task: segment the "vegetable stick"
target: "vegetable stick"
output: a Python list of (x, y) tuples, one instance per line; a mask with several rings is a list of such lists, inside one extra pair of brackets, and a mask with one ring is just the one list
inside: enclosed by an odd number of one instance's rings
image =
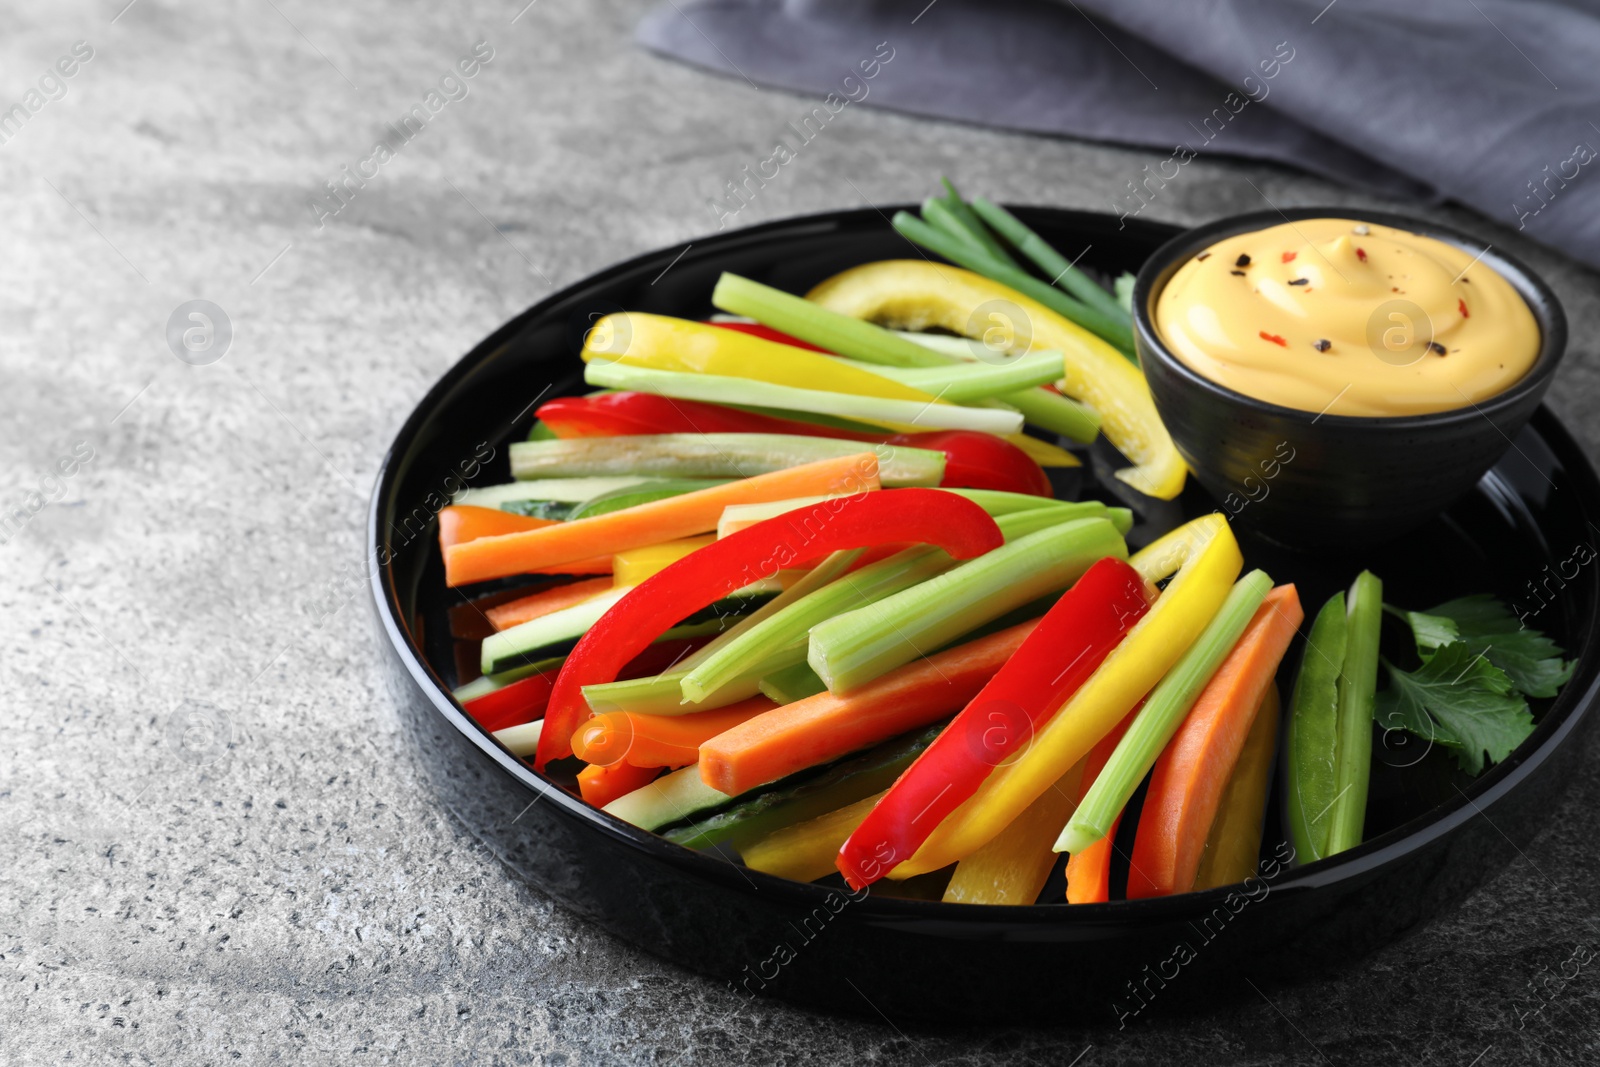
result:
[(1358, 846), (1362, 842), (1371, 765), (1371, 750), (1382, 613), (1382, 581), (1365, 569), (1355, 579), (1348, 596), (1348, 636), (1345, 657), (1338, 684), (1338, 753), (1336, 767), (1336, 794), (1328, 819), (1327, 856)]
[(765, 696), (756, 696), (721, 708), (682, 715), (651, 715), (628, 712), (608, 712), (589, 719), (574, 733), (572, 743), (575, 755), (592, 764), (610, 765), (620, 760), (640, 766), (677, 767), (696, 762), (700, 745), (707, 740), (777, 706)]
[(1269, 686), (1220, 801), (1217, 815), (1210, 829), (1193, 887), (1195, 891), (1242, 882), (1256, 872), (1263, 833), (1263, 822), (1277, 749), (1280, 714), (1277, 686)]
[(743, 848), (741, 854), (746, 866), (754, 870), (798, 881), (814, 881), (835, 872), (834, 860), (839, 848), (865, 817), (880, 797), (880, 793), (824, 815), (781, 829)]
[[(907, 445), (767, 433), (668, 433), (660, 434), (515, 442), (509, 449), (512, 472), (516, 477), (581, 477), (622, 472), (651, 475), (653, 479), (741, 479), (810, 464), (820, 460), (853, 457), (870, 450), (877, 458), (879, 482), (885, 487), (938, 486), (944, 475), (947, 461), (944, 451)], [(803, 490), (788, 495), (810, 495), (824, 490)]]
[(1209, 830), (1215, 820), (1223, 794), (1268, 689), (1304, 615), (1294, 585), (1282, 585), (1270, 591), (1246, 629), (1203, 690), (1154, 765), (1142, 810), (1131, 860), (1127, 896), (1132, 899), (1186, 892), (1193, 887)]
[[(1106, 902), (1109, 898), (1110, 872), (1114, 841), (1121, 816), (1120, 812), (1107, 835), (1084, 849), (1069, 855), (1066, 871), (1066, 899), (1069, 904)], [(1084, 768), (1076, 798), (1080, 802), (1102, 770), (1143, 705), (1142, 701), (1114, 729), (1097, 743), (1085, 759)]]
[(1085, 764), (1080, 760), (993, 839), (958, 863), (941, 899), (959, 903), (1029, 905), (1035, 903), (1058, 857), (1052, 848), (1055, 835), (1074, 809)]
[(844, 696), (824, 693), (772, 710), (703, 743), (699, 763), (703, 782), (732, 796), (934, 721), (965, 706), (1038, 624), (1032, 620), (901, 667)]
[(506, 728), (495, 731), (493, 736), (515, 756), (522, 758), (532, 755), (536, 749), (543, 725), (542, 719)]
[(603, 807), (624, 796), (643, 788), (655, 780), (660, 771), (660, 767), (643, 767), (621, 761), (608, 765), (591, 764), (579, 772), (577, 778), (580, 794), (588, 804), (598, 807)]
[(447, 551), (451, 546), (480, 538), (534, 530), (553, 525), (555, 521), (514, 514), (494, 508), (465, 505), (444, 506), (438, 513), (440, 551)]
[(530, 595), (487, 610), (485, 614), (494, 629), (500, 631), (577, 604), (610, 590), (614, 583), (612, 578), (592, 578), (545, 589)]
[(594, 556), (597, 550), (610, 554), (714, 530), (723, 510), (729, 505), (791, 498), (795, 496), (869, 491), (878, 489), (877, 458), (866, 452), (805, 464), (599, 516), (503, 536), (480, 538), (445, 551), (446, 581), (451, 586), (497, 578)]
[(612, 557), (612, 573), (616, 585), (637, 585), (674, 562), (716, 540), (711, 536), (699, 536), (669, 541), (615, 553)]

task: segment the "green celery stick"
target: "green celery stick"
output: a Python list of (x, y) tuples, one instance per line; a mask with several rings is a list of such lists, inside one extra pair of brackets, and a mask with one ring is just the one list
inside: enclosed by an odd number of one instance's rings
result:
[(871, 323), (824, 308), (808, 300), (730, 273), (723, 273), (712, 294), (712, 304), (724, 312), (745, 316), (836, 354), (883, 365), (906, 367), (935, 367), (947, 364), (949, 359)]
[(1382, 610), (1382, 582), (1368, 571), (1362, 571), (1354, 581), (1348, 597), (1348, 638), (1338, 689), (1336, 793), (1328, 819), (1327, 856), (1359, 845), (1362, 840), (1371, 765), (1371, 751)]
[(1017, 413), (916, 400), (865, 396), (851, 393), (809, 389), (737, 377), (660, 370), (617, 363), (590, 362), (585, 369), (585, 381), (679, 399), (712, 403), (743, 402), (762, 406), (830, 414), (927, 429), (958, 429), (982, 431), (1003, 435), (1022, 431), (1023, 417)]
[(1069, 820), (1053, 847), (1058, 852), (1078, 852), (1104, 837), (1176, 731), (1205, 686), (1242, 635), (1273, 584), (1267, 573), (1256, 569), (1237, 582), (1211, 622), (1145, 700), (1145, 704)]
[(1337, 794), (1337, 775), (1339, 682), (1346, 656), (1348, 627), (1344, 593), (1336, 593), (1320, 609), (1307, 636), (1291, 700), (1287, 725), (1284, 815), (1298, 862), (1307, 863), (1326, 857), (1331, 811)]
[[(1019, 538), (931, 579), (872, 604), (838, 615), (811, 628), (808, 662), (834, 693), (846, 692), (934, 650), (991, 619), (1047, 593), (1066, 588), (1098, 559), (1110, 556), (1126, 559), (1126, 547), (1114, 524), (1102, 518), (1084, 518), (1056, 524)], [(1048, 513), (1036, 510), (1005, 517), (1012, 521)]]
[(758, 687), (761, 693), (779, 704), (787, 704), (826, 691), (826, 687), (804, 661), (771, 673), (761, 678)]

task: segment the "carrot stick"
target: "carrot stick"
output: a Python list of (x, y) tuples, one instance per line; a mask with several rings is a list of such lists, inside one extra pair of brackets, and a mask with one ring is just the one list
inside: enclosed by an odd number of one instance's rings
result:
[(575, 605), (607, 591), (614, 587), (610, 578), (593, 578), (552, 587), (489, 609), (484, 613), (496, 632), (514, 626)]
[(879, 488), (877, 457), (869, 451), (804, 464), (595, 516), (453, 545), (444, 552), (447, 585), (454, 586), (532, 571), (715, 530), (723, 509), (732, 504), (758, 503), (801, 496), (858, 493)]
[(1273, 686), (1268, 689), (1220, 802), (1219, 810), (1210, 830), (1193, 889), (1198, 890), (1240, 883), (1257, 871), (1263, 830), (1263, 821), (1276, 754), (1280, 712), (1277, 688)]
[(1153, 768), (1130, 863), (1128, 898), (1141, 898), (1189, 891), (1194, 885), (1204, 847), (1224, 791), (1278, 667), (1304, 616), (1294, 585), (1274, 587), (1197, 700)]
[(621, 760), (641, 767), (683, 766), (697, 761), (700, 745), (707, 740), (775, 707), (771, 700), (762, 695), (716, 709), (675, 716), (625, 712), (609, 712), (592, 717), (574, 733), (572, 743), (574, 754), (593, 764), (609, 765)]
[(836, 695), (826, 691), (757, 716), (705, 742), (700, 748), (699, 765), (703, 782), (731, 796), (931, 723), (965, 706), (1021, 644), (1039, 620), (1031, 620), (1002, 631), (913, 662), (874, 679), (847, 694)]
[(453, 546), (480, 538), (534, 530), (556, 524), (554, 520), (519, 515), (494, 508), (466, 505), (453, 505), (442, 508), (438, 514), (440, 547), (443, 552)]
[(590, 765), (578, 773), (577, 778), (580, 794), (585, 801), (595, 807), (603, 807), (622, 796), (644, 787), (658, 775), (660, 767), (637, 767), (624, 761), (607, 766)]
[[(1120, 813), (1107, 835), (1088, 847), (1070, 855), (1066, 868), (1066, 900), (1071, 904), (1106, 902), (1109, 898), (1110, 868), (1113, 853), (1112, 846), (1120, 820)], [(1076, 798), (1080, 803), (1143, 706), (1142, 700), (1113, 730), (1094, 746), (1085, 758), (1081, 784)]]

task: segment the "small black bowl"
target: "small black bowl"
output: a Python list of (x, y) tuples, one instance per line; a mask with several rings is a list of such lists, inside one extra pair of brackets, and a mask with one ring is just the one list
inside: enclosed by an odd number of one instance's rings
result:
[(1351, 215), (1336, 208), (1305, 208), (1235, 215), (1185, 232), (1156, 250), (1139, 271), (1133, 294), (1134, 339), (1156, 406), (1181, 455), (1209, 494), (1243, 525), (1282, 544), (1308, 548), (1349, 548), (1381, 543), (1410, 532), (1469, 491), (1501, 457), (1540, 404), (1565, 350), (1568, 332), (1563, 310), (1550, 288), (1522, 263), (1452, 229), (1402, 216), (1362, 211), (1359, 219), (1421, 234), (1458, 247), (1501, 275), (1526, 300), (1542, 334), (1536, 363), (1522, 379), (1493, 398), (1457, 409), (1415, 416), (1359, 417), (1315, 413), (1262, 401), (1219, 385), (1186, 365), (1169, 349), (1156, 328), (1154, 309), (1162, 289), (1185, 262), (1219, 240), (1290, 221)]

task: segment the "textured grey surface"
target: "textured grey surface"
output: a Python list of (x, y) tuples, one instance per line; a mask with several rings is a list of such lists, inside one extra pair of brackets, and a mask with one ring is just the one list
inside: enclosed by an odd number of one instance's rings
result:
[[(383, 688), (378, 640), (358, 587), (366, 495), (389, 438), (432, 380), (495, 325), (548, 292), (614, 261), (715, 228), (707, 202), (812, 103), (642, 56), (627, 42), (640, 4), (538, 0), (513, 24), (521, 3), (186, 3), (105, 1), (5, 7), (0, 105), (9, 106), (79, 39), (96, 54), (0, 150), (8, 222), (0, 249), (0, 481), (5, 509), (54, 496), (0, 547), (0, 686), (7, 695), (0, 773), (0, 1053), (6, 1063), (443, 1062), (789, 1062), (1130, 1064), (1147, 1062), (1508, 1064), (1596, 1062), (1600, 976), (1561, 964), (1596, 941), (1600, 785), (1586, 777), (1551, 816), (1549, 832), (1457, 911), (1344, 975), (1258, 996), (1203, 1019), (1138, 1018), (1124, 1031), (901, 1032), (872, 1020), (824, 1018), (735, 995), (573, 920), (518, 883), (428, 796)], [(941, 171), (999, 199), (1099, 208), (1154, 155), (927, 123), (851, 106), (739, 215), (738, 221), (923, 196)], [(1186, 222), (1272, 202), (1380, 205), (1285, 171), (1197, 159), (1147, 212)], [(494, 46), (493, 61), (320, 230), (307, 202), (481, 39)], [(1528, 257), (1554, 282), (1574, 319), (1578, 347), (1551, 399), (1591, 446), (1599, 437), (1594, 276), (1463, 215), (1455, 220)], [(164, 338), (169, 313), (194, 297), (216, 302), (234, 326), (230, 351), (209, 366), (180, 363)], [(94, 458), (58, 483), (48, 475), (82, 441)]]

